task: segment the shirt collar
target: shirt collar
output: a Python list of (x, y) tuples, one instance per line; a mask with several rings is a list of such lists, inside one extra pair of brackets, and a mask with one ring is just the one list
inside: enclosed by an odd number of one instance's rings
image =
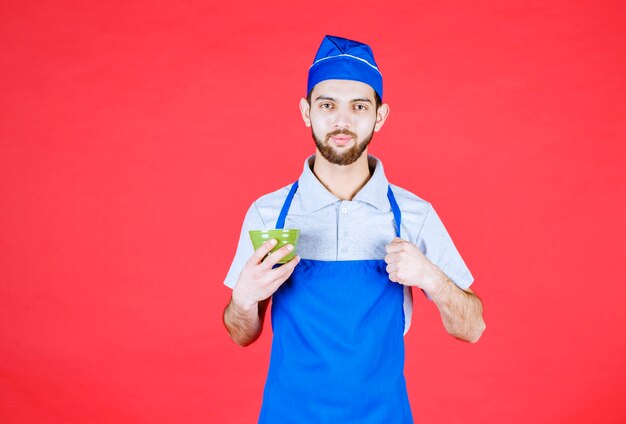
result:
[(381, 211), (386, 211), (390, 210), (390, 204), (387, 196), (388, 192), (389, 183), (385, 175), (382, 163), (381, 161), (373, 156), (369, 155), (368, 158), (369, 167), (375, 169), (370, 179), (366, 184), (356, 195), (353, 200), (369, 203)]
[[(300, 197), (304, 207), (307, 211), (313, 212), (340, 200), (326, 189), (313, 173), (312, 168), (314, 162), (315, 156), (313, 155), (305, 159), (303, 171), (299, 179), (299, 191), (307, 194)], [(382, 211), (388, 211), (390, 208), (387, 192), (389, 183), (384, 173), (382, 162), (373, 156), (367, 156), (370, 169), (374, 169), (373, 174), (366, 184), (356, 195), (353, 200), (367, 203), (372, 205)]]

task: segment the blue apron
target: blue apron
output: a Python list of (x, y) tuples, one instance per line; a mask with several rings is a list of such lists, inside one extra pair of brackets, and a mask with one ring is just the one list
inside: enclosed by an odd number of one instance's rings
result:
[[(404, 333), (403, 286), (389, 281), (385, 260), (324, 261), (301, 259), (291, 276), (272, 296), (272, 314), (273, 338), (270, 363), (259, 421), (264, 424), (352, 424), (400, 424), (413, 423), (404, 376)], [(276, 228), (283, 229), (288, 210), (298, 186), (297, 180), (293, 185), (279, 215)], [(396, 236), (400, 236), (401, 214), (390, 187), (388, 193), (396, 225)]]

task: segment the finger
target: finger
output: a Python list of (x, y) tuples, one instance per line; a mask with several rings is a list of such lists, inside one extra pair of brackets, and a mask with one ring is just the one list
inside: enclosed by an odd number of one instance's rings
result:
[(388, 264), (396, 263), (400, 261), (401, 258), (400, 253), (401, 252), (395, 252), (397, 253), (392, 253), (388, 254), (384, 257), (384, 261)]
[(254, 264), (259, 264), (266, 255), (273, 249), (277, 242), (275, 239), (271, 239), (262, 244), (259, 248), (255, 251), (250, 259)]
[(391, 274), (397, 271), (397, 266), (394, 264), (390, 264), (386, 266), (386, 272), (389, 274)]
[(393, 253), (398, 252), (404, 249), (407, 242), (397, 237), (395, 237), (390, 243), (385, 246), (386, 252), (389, 253)]
[(284, 276), (289, 276), (293, 271), (300, 260), (300, 257), (296, 255), (291, 260), (284, 264), (278, 267), (273, 268), (271, 272), (274, 278), (278, 279)]
[(405, 283), (400, 275), (398, 270), (395, 271), (389, 274), (389, 280), (396, 283), (403, 285), (405, 285)]
[(288, 280), (295, 268), (295, 267), (300, 260), (300, 257), (294, 257), (290, 262), (280, 267), (273, 269), (272, 272), (277, 272), (277, 274), (271, 275), (274, 279), (268, 287), (273, 294)]
[(393, 273), (389, 273), (389, 280), (393, 282), (398, 282), (398, 280), (397, 273), (395, 272), (391, 272)]
[(294, 245), (288, 244), (273, 252), (268, 255), (263, 262), (263, 266), (270, 269), (280, 261), (284, 257), (288, 255), (294, 249)]
[(274, 281), (271, 285), (275, 286), (275, 290), (290, 277), (301, 258), (299, 256), (295, 256), (294, 258), (285, 264), (279, 267), (272, 269), (269, 277)]

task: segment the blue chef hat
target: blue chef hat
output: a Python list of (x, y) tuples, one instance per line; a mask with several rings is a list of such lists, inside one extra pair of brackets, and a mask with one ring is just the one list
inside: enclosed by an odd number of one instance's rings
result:
[(307, 96), (315, 85), (322, 81), (331, 79), (350, 80), (362, 82), (371, 86), (379, 96), (382, 102), (383, 94), (382, 75), (377, 66), (371, 48), (367, 45), (356, 41), (334, 36), (326, 35), (322, 41), (313, 63), (309, 69), (307, 88)]

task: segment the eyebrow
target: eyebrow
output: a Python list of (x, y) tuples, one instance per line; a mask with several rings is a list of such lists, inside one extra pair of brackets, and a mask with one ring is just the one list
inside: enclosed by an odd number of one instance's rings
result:
[[(336, 99), (328, 96), (320, 95), (315, 100), (315, 101), (322, 100), (336, 101)], [(357, 99), (352, 99), (351, 102), (366, 102), (372, 104), (372, 102), (370, 99), (364, 98), (355, 98)]]

